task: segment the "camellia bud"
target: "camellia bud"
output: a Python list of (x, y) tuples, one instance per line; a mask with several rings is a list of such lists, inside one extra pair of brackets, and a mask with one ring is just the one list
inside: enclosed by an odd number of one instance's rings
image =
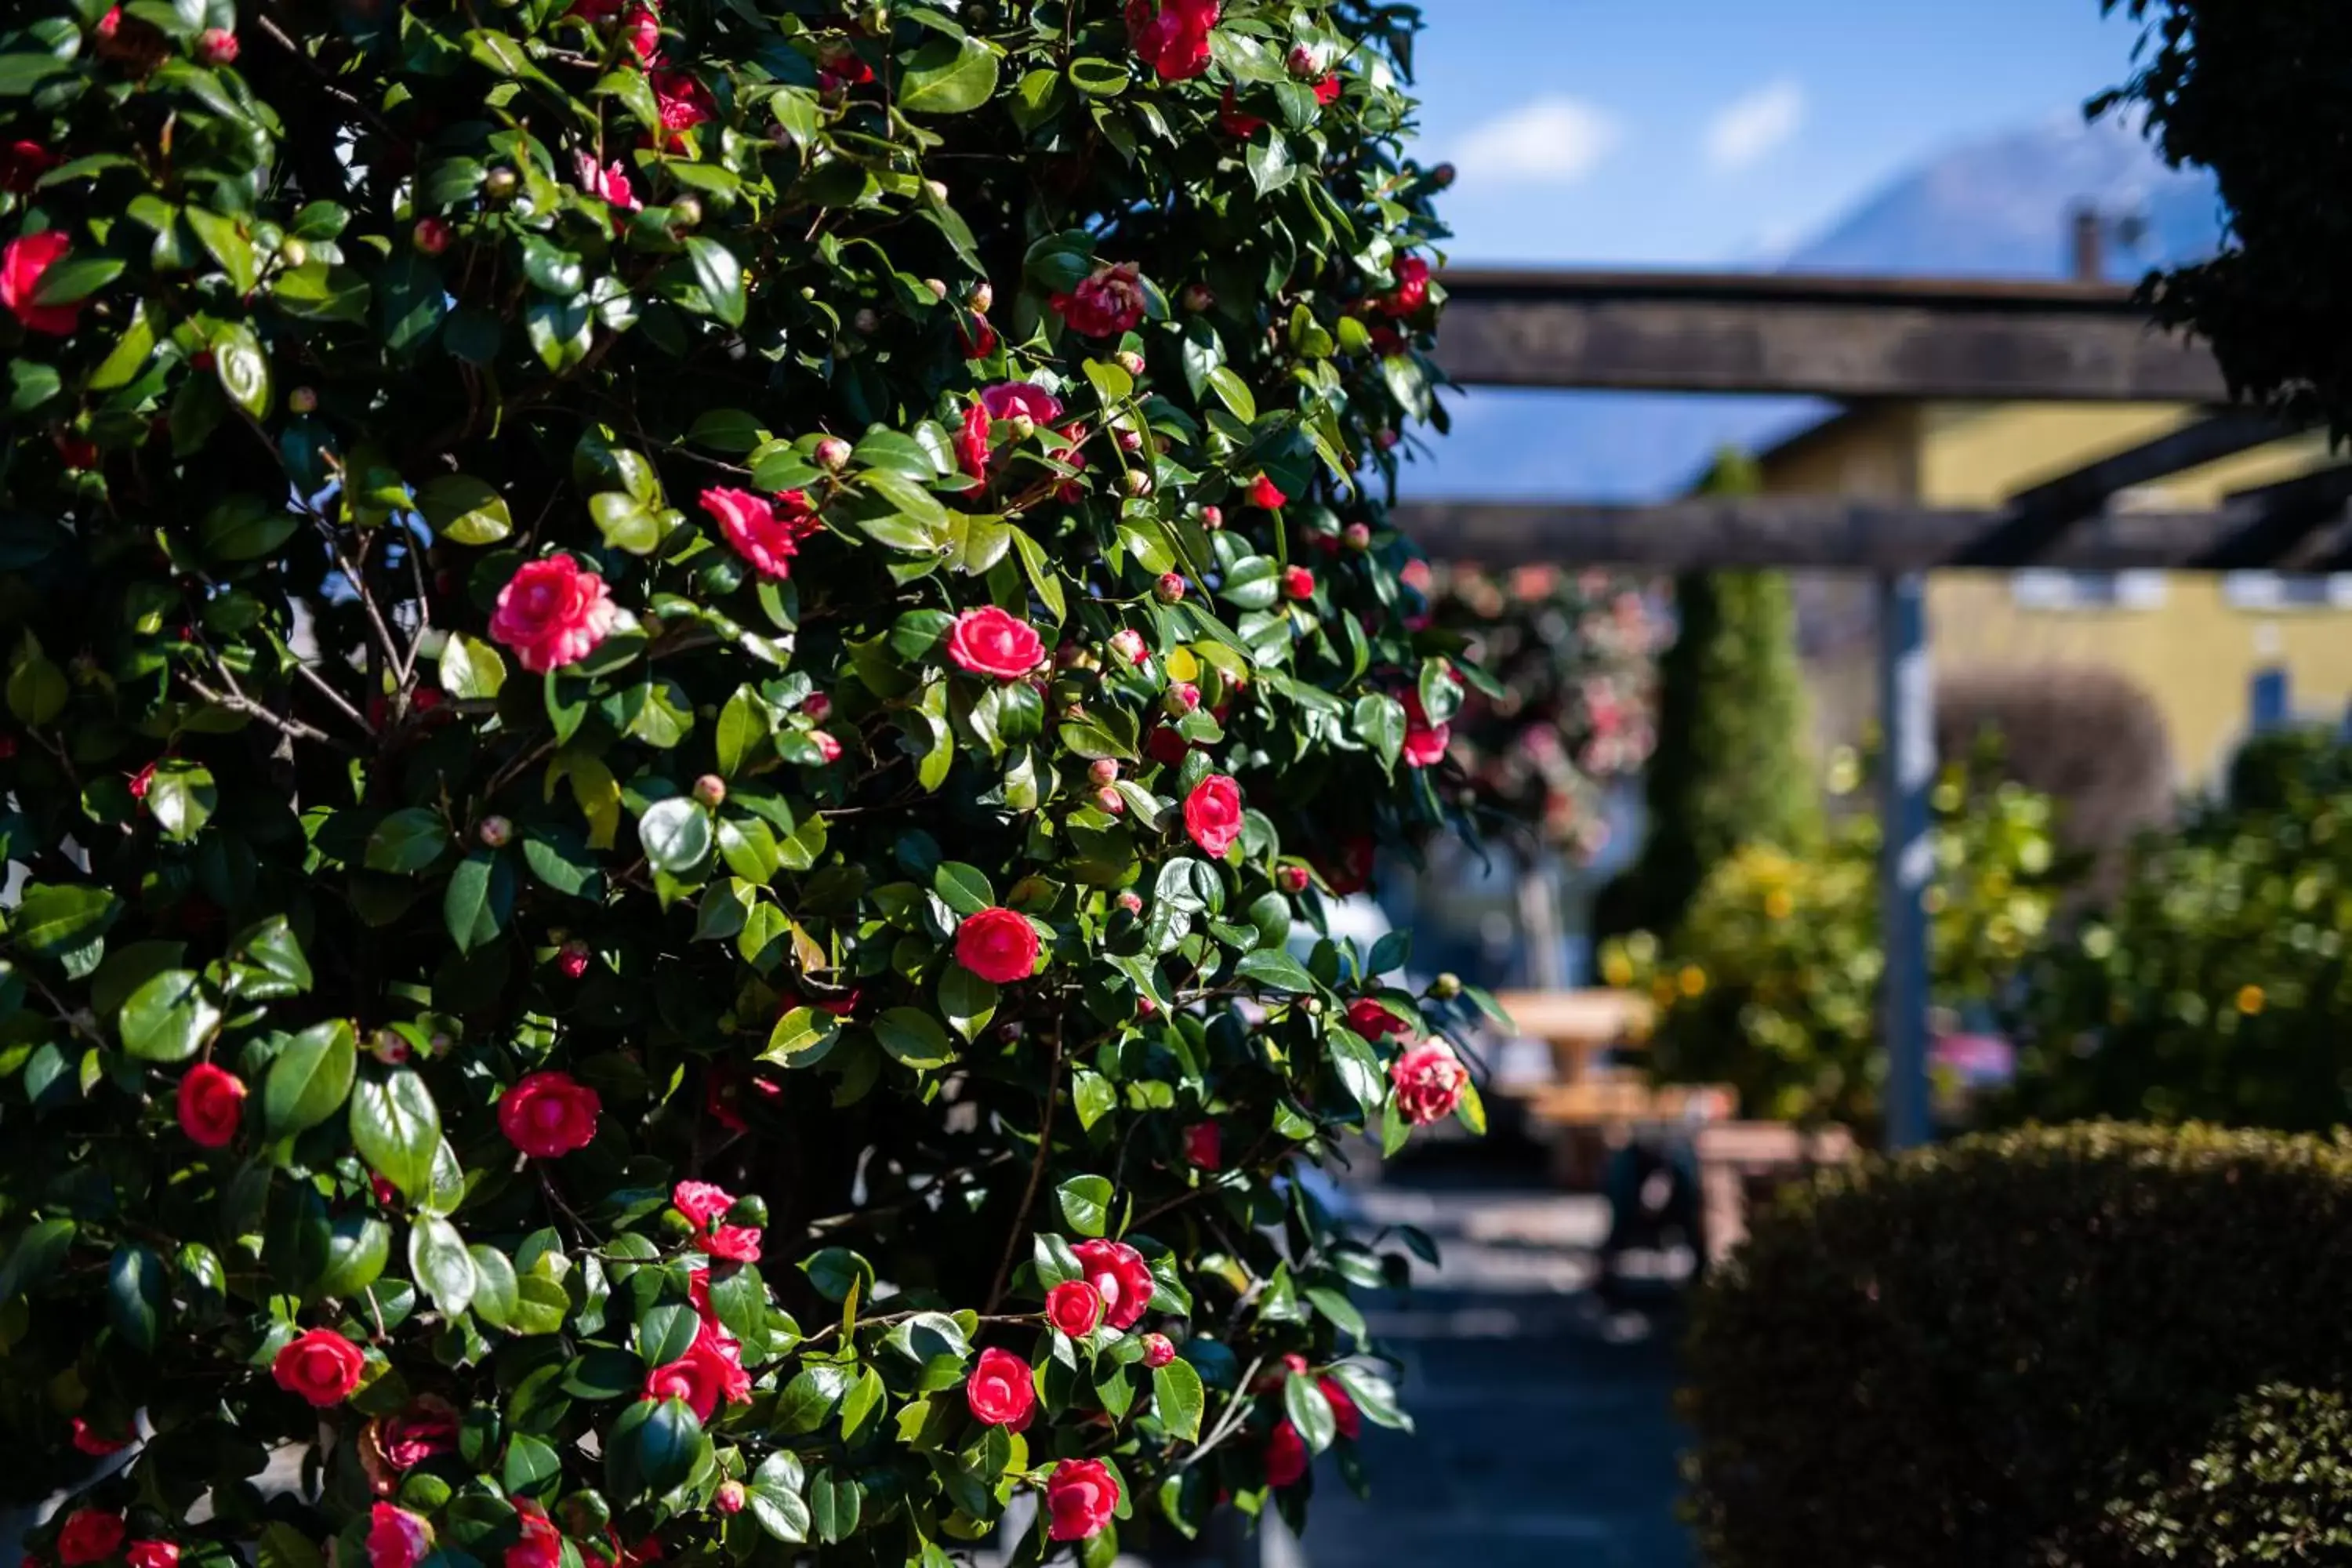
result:
[(319, 405), (319, 395), (314, 388), (305, 385), (293, 388), (289, 392), (288, 404), (289, 411), (298, 416), (306, 416), (316, 412)]
[(519, 184), (519, 177), (512, 168), (502, 166), (491, 169), (485, 179), (484, 188), (487, 195), (494, 200), (506, 200), (513, 195)]
[(1181, 304), (1186, 311), (1196, 314), (1204, 313), (1213, 309), (1217, 300), (1214, 291), (1205, 284), (1196, 282), (1187, 286), (1181, 295)]
[(299, 237), (288, 237), (278, 247), (278, 253), (285, 266), (289, 268), (298, 268), (306, 265), (308, 258), (308, 244)]
[(1153, 488), (1152, 477), (1144, 469), (1139, 468), (1127, 470), (1123, 478), (1123, 489), (1131, 497), (1139, 498), (1150, 496)]
[(1176, 1349), (1167, 1336), (1154, 1332), (1146, 1334), (1142, 1339), (1143, 1363), (1147, 1368), (1154, 1370), (1169, 1365), (1176, 1359)]
[(1131, 453), (1139, 452), (1144, 444), (1142, 433), (1132, 428), (1123, 426), (1117, 430), (1115, 437), (1118, 445), (1122, 451)]
[(671, 227), (689, 229), (698, 226), (703, 220), (704, 213), (700, 199), (689, 193), (679, 196), (670, 206)]
[(1319, 1016), (1325, 1008), (1320, 997), (1308, 996), (1302, 999), (1298, 1004), (1299, 1009), (1310, 1016)]
[(1115, 787), (1106, 786), (1097, 791), (1095, 798), (1099, 808), (1111, 815), (1122, 815), (1126, 809), (1125, 796)]
[(923, 280), (923, 287), (936, 299), (943, 301), (948, 298), (949, 287), (943, 279), (929, 277)]
[(728, 787), (724, 780), (716, 774), (705, 774), (698, 777), (693, 788), (694, 798), (704, 805), (714, 809), (722, 805), (727, 797)]
[(451, 241), (453, 232), (447, 220), (438, 217), (426, 217), (418, 221), (412, 230), (412, 244), (418, 252), (428, 257), (437, 257), (444, 253)]
[(972, 285), (967, 293), (965, 302), (969, 309), (978, 313), (985, 313), (992, 309), (994, 302), (992, 288), (989, 281), (982, 279)]
[(828, 437), (817, 442), (814, 455), (819, 466), (828, 471), (837, 473), (846, 467), (852, 456), (852, 444), (839, 437)]
[(763, 1198), (755, 1194), (739, 1198), (726, 1216), (730, 1224), (763, 1229), (769, 1223), (769, 1209)]
[(1124, 628), (1114, 635), (1110, 641), (1111, 650), (1131, 666), (1141, 665), (1148, 657), (1148, 649), (1140, 633), (1132, 628)]
[(934, 179), (929, 179), (924, 182), (926, 191), (935, 201), (945, 203), (950, 199), (950, 191), (944, 182)]
[(1147, 367), (1144, 355), (1133, 351), (1122, 351), (1116, 357), (1116, 363), (1131, 377), (1140, 377), (1145, 374)]
[(1360, 552), (1370, 549), (1372, 536), (1369, 524), (1361, 521), (1349, 523), (1343, 532), (1344, 541), (1349, 549)]
[(1286, 58), (1286, 68), (1294, 78), (1304, 80), (1315, 79), (1321, 74), (1321, 65), (1318, 53), (1305, 43), (1293, 46)]
[(1173, 605), (1181, 602), (1185, 595), (1186, 589), (1185, 581), (1181, 575), (1173, 572), (1162, 574), (1156, 582), (1154, 591), (1155, 596), (1161, 604)]
[(1093, 783), (1098, 785), (1108, 785), (1116, 782), (1119, 775), (1119, 765), (1116, 760), (1106, 758), (1095, 760), (1090, 765), (1089, 775)]
[(239, 41), (231, 30), (220, 27), (207, 28), (198, 36), (196, 52), (205, 64), (225, 66), (235, 62), (240, 52)]
[(852, 318), (854, 329), (861, 335), (870, 336), (879, 330), (880, 317), (872, 308), (860, 308)]
[(1431, 985), (1431, 994), (1441, 999), (1451, 999), (1459, 995), (1464, 988), (1464, 984), (1457, 974), (1448, 972), (1438, 975)]
[(1131, 915), (1140, 915), (1144, 906), (1143, 900), (1139, 895), (1131, 890), (1126, 890), (1119, 894), (1117, 901), (1121, 910)]
[(1034, 417), (1025, 414), (1017, 414), (1006, 422), (1017, 439), (1027, 440), (1035, 435), (1037, 426)]
[(513, 832), (511, 821), (502, 816), (493, 815), (483, 818), (477, 827), (477, 837), (483, 847), (493, 849), (502, 848), (511, 842)]
[(822, 724), (829, 719), (833, 710), (833, 700), (824, 693), (813, 693), (803, 703), (802, 710), (808, 715), (813, 721)]
[(379, 1062), (387, 1066), (399, 1066), (410, 1060), (413, 1051), (410, 1041), (391, 1027), (382, 1027), (371, 1033), (369, 1044), (370, 1054)]
[(1442, 190), (1448, 188), (1454, 183), (1457, 175), (1455, 165), (1448, 162), (1438, 164), (1430, 172), (1430, 179), (1435, 187)]
[(1305, 892), (1310, 879), (1307, 870), (1303, 867), (1293, 865), (1286, 865), (1279, 868), (1276, 872), (1277, 886), (1286, 893), (1295, 895)]
[(740, 1481), (730, 1479), (720, 1483), (713, 1497), (713, 1506), (720, 1514), (732, 1515), (739, 1513), (747, 1502), (747, 1490)]
[(584, 975), (593, 958), (593, 951), (585, 941), (574, 938), (565, 941), (561, 946), (557, 958), (558, 970), (567, 978), (576, 980)]
[(1281, 590), (1286, 598), (1295, 601), (1305, 601), (1312, 598), (1316, 590), (1316, 581), (1312, 573), (1305, 567), (1294, 565), (1286, 569), (1281, 575)]
[(1220, 508), (1213, 505), (1202, 507), (1200, 513), (1200, 521), (1204, 530), (1214, 531), (1222, 530), (1224, 521)]
[(1190, 682), (1179, 681), (1171, 684), (1163, 694), (1161, 703), (1164, 710), (1172, 716), (1181, 717), (1191, 714), (1199, 709), (1202, 699), (1197, 686)]

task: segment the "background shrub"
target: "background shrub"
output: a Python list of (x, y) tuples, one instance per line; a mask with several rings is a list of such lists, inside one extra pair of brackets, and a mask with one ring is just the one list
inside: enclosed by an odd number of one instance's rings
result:
[(2233, 1568), (2242, 1564), (2332, 1563), (2352, 1553), (2352, 1411), (2342, 1395), (2272, 1384), (2244, 1398), (2192, 1460), (2146, 1498), (2121, 1501), (2112, 1512), (2117, 1563), (2184, 1563)]
[(1711, 1561), (1728, 1568), (1982, 1568), (2115, 1561), (2159, 1512), (2181, 1521), (2184, 1562), (2249, 1549), (2290, 1495), (2307, 1516), (2339, 1495), (2341, 1474), (2324, 1465), (2300, 1481), (2272, 1462), (2299, 1443), (2317, 1457), (2339, 1451), (2341, 1405), (2273, 1402), (2268, 1415), (2241, 1412), (2241, 1402), (2271, 1384), (2335, 1394), (2352, 1387), (2352, 1323), (2339, 1305), (2352, 1284), (2352, 1148), (2278, 1135), (2097, 1124), (1970, 1138), (1943, 1148), (1826, 1176), (1778, 1203), (1698, 1299), (1688, 1358), (1695, 1511)]
[[(23, 889), (0, 945), (0, 1406), (12, 1492), (88, 1473), (92, 1450), (148, 1436), (129, 1468), (90, 1489), (67, 1564), (119, 1561), (121, 1531), (199, 1563), (391, 1567), (745, 1561), (941, 1562), (1030, 1491), (1093, 1563), (1156, 1527), (1194, 1531), (1220, 1499), (1300, 1510), (1307, 1458), (1400, 1413), (1345, 1291), (1397, 1266), (1344, 1235), (1288, 1173), (1367, 1127), (1401, 1144), (1413, 1110), (1479, 1119), (1459, 1060), (1426, 1037), (1473, 1014), (1471, 995), (1382, 990), (1405, 951), (1286, 946), (1386, 841), (1436, 830), (1443, 803), (1407, 758), (1407, 693), (1440, 725), (1461, 696), (1445, 641), (1413, 632), (1381, 498), (1402, 424), (1432, 412), (1433, 175), (1402, 161), (1412, 8), (1359, 1), (1057, 0), (947, 7), (805, 0), (518, 0), (518, 4), (38, 0), (0, 16), (0, 333), (7, 410), (0, 481), (0, 623), (7, 626), (0, 845)], [(271, 1447), (315, 1444), (314, 1491), (266, 1502), (253, 1481)]]

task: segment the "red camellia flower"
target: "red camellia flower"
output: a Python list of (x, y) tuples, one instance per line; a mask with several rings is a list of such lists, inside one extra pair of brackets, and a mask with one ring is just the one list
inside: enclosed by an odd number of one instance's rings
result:
[[(601, 167), (592, 155), (583, 151), (575, 154), (574, 168), (576, 178), (582, 189), (604, 201), (618, 212), (639, 211), (642, 204), (635, 195), (625, 166), (618, 160)], [(622, 226), (617, 216), (614, 221), (616, 231)]]
[(26, 194), (33, 190), (40, 176), (60, 161), (43, 144), (30, 140), (19, 139), (0, 146), (0, 189), (17, 194)]
[(843, 749), (839, 740), (825, 731), (815, 731), (811, 732), (812, 742), (816, 746), (824, 763), (829, 764), (838, 760)]
[(673, 1190), (673, 1206), (699, 1231), (707, 1229), (711, 1222), (730, 1211), (736, 1203), (735, 1197), (724, 1189), (713, 1184), (688, 1181), (677, 1184)]
[(1402, 750), (1403, 758), (1411, 768), (1423, 769), (1436, 765), (1444, 760), (1450, 743), (1450, 724), (1432, 724), (1416, 691), (1408, 691), (1403, 699), (1409, 722)]
[(984, 314), (973, 311), (969, 327), (960, 320), (957, 324), (957, 333), (964, 356), (971, 360), (985, 359), (994, 354), (1000, 345), (999, 336)]
[(1143, 1362), (1147, 1368), (1155, 1370), (1171, 1363), (1176, 1358), (1176, 1351), (1172, 1342), (1167, 1336), (1155, 1332), (1143, 1336)]
[(1461, 1100), (1468, 1076), (1465, 1068), (1444, 1042), (1432, 1041), (1408, 1050), (1390, 1068), (1399, 1109), (1413, 1125), (1429, 1125), (1453, 1112)]
[(656, 62), (659, 50), (659, 21), (656, 13), (646, 6), (639, 5), (631, 10), (623, 22), (621, 37), (642, 63), (650, 64)]
[(1349, 1004), (1346, 1011), (1346, 1021), (1349, 1028), (1368, 1040), (1379, 1041), (1391, 1035), (1403, 1036), (1409, 1032), (1406, 1023), (1372, 997), (1360, 997)]
[(394, 1505), (379, 1502), (373, 1506), (366, 1542), (370, 1568), (415, 1568), (432, 1549), (432, 1533), (423, 1518)]
[(762, 1232), (758, 1227), (721, 1226), (713, 1233), (705, 1245), (708, 1254), (719, 1259), (740, 1263), (755, 1263), (761, 1260)]
[(1130, 263), (1101, 267), (1079, 284), (1073, 293), (1053, 295), (1048, 302), (1075, 331), (1086, 336), (1098, 338), (1115, 337), (1136, 329), (1145, 318), (1147, 300), (1139, 268)]
[(751, 1377), (740, 1363), (740, 1349), (707, 1319), (685, 1357), (648, 1373), (642, 1395), (646, 1400), (681, 1399), (703, 1422), (709, 1422), (721, 1404), (746, 1404), (751, 1398)]
[(948, 637), (947, 649), (950, 660), (966, 671), (1008, 680), (1022, 679), (1036, 668), (1046, 656), (1042, 638), (1033, 626), (993, 605), (965, 612), (958, 616)]
[(1301, 602), (1311, 599), (1316, 590), (1316, 580), (1312, 572), (1304, 566), (1293, 565), (1284, 569), (1281, 574), (1281, 588), (1285, 597), (1295, 602)]
[(1210, 34), (1220, 19), (1221, 0), (1129, 0), (1124, 14), (1133, 47), (1139, 58), (1167, 81), (1189, 80), (1206, 72), (1211, 61)]
[(1336, 1428), (1339, 1436), (1352, 1440), (1360, 1437), (1362, 1424), (1361, 1414), (1345, 1386), (1333, 1377), (1326, 1376), (1318, 1379), (1318, 1386), (1332, 1411)]
[(498, 1102), (499, 1123), (509, 1142), (529, 1157), (555, 1159), (585, 1147), (593, 1140), (602, 1103), (596, 1091), (559, 1070), (530, 1073), (512, 1086)]
[(364, 1363), (361, 1351), (340, 1333), (327, 1329), (312, 1329), (292, 1339), (277, 1352), (272, 1364), (272, 1376), (280, 1387), (299, 1396), (320, 1409), (341, 1405), (358, 1385)]
[(177, 1097), (177, 1116), (182, 1131), (196, 1145), (209, 1149), (225, 1148), (234, 1141), (240, 1123), (242, 1104), (248, 1090), (238, 1077), (212, 1063), (201, 1063), (189, 1069), (180, 1083)]
[(373, 1418), (362, 1430), (359, 1447), (362, 1467), (378, 1494), (388, 1495), (397, 1489), (400, 1476), (429, 1459), (457, 1451), (459, 1431), (457, 1410), (446, 1401), (435, 1395), (422, 1395), (394, 1415)]
[(82, 1509), (68, 1516), (57, 1537), (57, 1548), (59, 1561), (67, 1568), (77, 1568), (110, 1558), (121, 1549), (128, 1532), (121, 1516), (100, 1510)]
[(698, 503), (717, 521), (728, 543), (762, 575), (779, 580), (790, 577), (789, 564), (802, 541), (818, 529), (814, 508), (804, 490), (785, 491), (772, 500), (738, 489), (715, 488), (702, 491)]
[(1243, 824), (1242, 795), (1237, 782), (1226, 774), (1209, 774), (1196, 785), (1184, 802), (1183, 814), (1187, 832), (1196, 844), (1212, 857), (1223, 858), (1241, 835)]
[(1417, 312), (1427, 303), (1432, 270), (1425, 260), (1417, 257), (1406, 256), (1396, 258), (1391, 268), (1396, 287), (1381, 303), (1381, 311), (1392, 318), (1402, 319)]
[(562, 1568), (563, 1537), (539, 1503), (529, 1499), (517, 1499), (521, 1539), (508, 1549), (503, 1557), (504, 1568)]
[(1188, 1126), (1183, 1134), (1185, 1154), (1188, 1162), (1196, 1168), (1211, 1171), (1218, 1169), (1222, 1163), (1222, 1137), (1220, 1126), (1215, 1121), (1203, 1121)]
[(78, 1416), (71, 1420), (71, 1443), (79, 1452), (94, 1457), (104, 1457), (120, 1451), (129, 1446), (130, 1438), (115, 1439), (103, 1436), (91, 1427), (84, 1418)]
[(968, 410), (957, 443), (961, 466), (971, 478), (985, 479), (992, 467), (992, 425), (1025, 417), (1041, 429), (1064, 416), (1064, 405), (1043, 388), (1025, 383), (1004, 383), (982, 390), (979, 402)]
[(1343, 95), (1344, 84), (1337, 72), (1326, 75), (1317, 81), (1314, 87), (1315, 96), (1319, 105), (1327, 107), (1335, 102)]
[(1062, 1460), (1046, 1482), (1044, 1500), (1049, 1519), (1049, 1539), (1059, 1542), (1085, 1540), (1097, 1534), (1109, 1524), (1120, 1501), (1120, 1485), (1100, 1459)]
[(1268, 1436), (1265, 1457), (1267, 1484), (1276, 1489), (1284, 1489), (1296, 1484), (1307, 1475), (1310, 1458), (1303, 1438), (1290, 1421), (1286, 1418), (1278, 1422)]
[(619, 614), (598, 574), (583, 571), (570, 555), (558, 555), (524, 563), (499, 594), (488, 630), (493, 639), (513, 649), (525, 671), (542, 674), (583, 658), (604, 640)]
[(1158, 1285), (1141, 1254), (1126, 1243), (1097, 1238), (1080, 1243), (1073, 1249), (1086, 1278), (1104, 1301), (1106, 1321), (1114, 1329), (1126, 1331), (1143, 1316)]
[(1230, 134), (1244, 140), (1251, 138), (1267, 123), (1265, 120), (1250, 115), (1240, 110), (1234, 88), (1229, 85), (1224, 90), (1219, 111), (1220, 126)]
[(1034, 1410), (1036, 1396), (1031, 1367), (1020, 1357), (1002, 1349), (992, 1348), (982, 1352), (966, 1386), (967, 1402), (974, 1419), (985, 1424), (1018, 1428), (1026, 1424)]
[(125, 1558), (131, 1568), (177, 1568), (181, 1553), (176, 1544), (167, 1541), (151, 1539), (132, 1542), (125, 1551)]
[(1252, 506), (1267, 510), (1278, 510), (1287, 504), (1288, 499), (1266, 474), (1261, 473), (1253, 481), (1248, 491), (1248, 500)]
[(60, 230), (50, 230), (21, 237), (0, 247), (0, 301), (27, 331), (62, 337), (75, 330), (82, 301), (56, 305), (36, 305), (33, 298), (46, 274), (67, 256), (71, 247), (68, 237)]
[(992, 906), (965, 918), (957, 929), (956, 961), (974, 974), (995, 984), (1008, 984), (1027, 979), (1034, 973), (1042, 945), (1034, 928), (1019, 912)]
[(1376, 851), (1370, 837), (1359, 834), (1343, 842), (1336, 858), (1329, 860), (1317, 859), (1316, 867), (1335, 896), (1349, 897), (1360, 892), (1369, 886), (1375, 866)]
[(1104, 1320), (1106, 1304), (1103, 1297), (1093, 1285), (1082, 1279), (1064, 1281), (1052, 1287), (1046, 1293), (1045, 1316), (1054, 1328), (1074, 1338), (1081, 1338), (1093, 1332)]
[(682, 142), (684, 132), (712, 119), (716, 106), (709, 89), (698, 79), (685, 71), (661, 70), (652, 72), (649, 79), (668, 146)]

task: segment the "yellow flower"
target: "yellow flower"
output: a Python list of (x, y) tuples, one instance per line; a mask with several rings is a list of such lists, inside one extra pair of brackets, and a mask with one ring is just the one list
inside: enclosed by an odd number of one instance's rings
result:
[(1686, 965), (1680, 971), (1677, 980), (1679, 989), (1685, 997), (1696, 999), (1705, 993), (1707, 984), (1707, 978), (1703, 969), (1696, 965)]
[(2263, 1012), (2266, 999), (2262, 986), (2248, 984), (2241, 989), (2237, 995), (2236, 1003), (2238, 1011), (2242, 1014), (2250, 1016), (2257, 1016)]
[(1795, 906), (1794, 899), (1787, 889), (1776, 888), (1769, 893), (1765, 901), (1765, 910), (1769, 917), (1775, 921), (1786, 920), (1793, 913)]
[(1611, 946), (1602, 959), (1602, 976), (1610, 986), (1622, 989), (1631, 985), (1634, 977), (1633, 963), (1621, 947)]

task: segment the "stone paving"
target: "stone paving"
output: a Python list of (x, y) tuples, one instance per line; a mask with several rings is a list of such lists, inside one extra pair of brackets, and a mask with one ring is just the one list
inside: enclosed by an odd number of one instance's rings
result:
[[(1696, 1554), (1675, 1514), (1682, 1432), (1673, 1417), (1674, 1345), (1681, 1327), (1666, 1281), (1636, 1281), (1627, 1294), (1646, 1306), (1608, 1309), (1593, 1295), (1593, 1253), (1608, 1226), (1600, 1198), (1444, 1184), (1392, 1173), (1387, 1184), (1349, 1193), (1365, 1222), (1418, 1224), (1444, 1248), (1442, 1268), (1423, 1270), (1411, 1295), (1367, 1302), (1373, 1331), (1405, 1360), (1404, 1402), (1420, 1426), (1416, 1436), (1370, 1430), (1363, 1447), (1371, 1500), (1355, 1500), (1325, 1460), (1306, 1542), (1267, 1541), (1263, 1562), (1276, 1568), (1696, 1568)], [(1688, 1261), (1634, 1255), (1628, 1272), (1680, 1273)]]

